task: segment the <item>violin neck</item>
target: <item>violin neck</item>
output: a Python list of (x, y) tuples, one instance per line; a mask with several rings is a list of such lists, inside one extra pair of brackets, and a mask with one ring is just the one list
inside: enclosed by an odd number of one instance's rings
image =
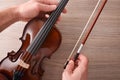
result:
[(61, 13), (68, 2), (70, 0), (61, 0), (58, 6), (55, 11), (52, 12), (50, 16), (44, 24), (37, 34), (34, 39), (31, 43), (26, 50), (28, 52), (32, 54), (35, 54), (41, 46), (43, 43), (48, 34), (56, 22)]

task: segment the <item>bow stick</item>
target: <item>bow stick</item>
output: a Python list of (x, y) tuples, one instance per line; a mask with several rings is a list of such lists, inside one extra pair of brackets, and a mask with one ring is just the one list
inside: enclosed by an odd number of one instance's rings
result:
[[(74, 61), (76, 61), (78, 59), (78, 56), (80, 55), (80, 53), (88, 37), (88, 38), (94, 26), (98, 19), (107, 1), (107, 0), (100, 0), (97, 3), (91, 15), (88, 20), (72, 51), (71, 52), (66, 62), (65, 62), (65, 64), (64, 64), (64, 70), (69, 62), (70, 59), (71, 59), (71, 57), (72, 56), (79, 42), (80, 42), (80, 47), (78, 49), (74, 57)], [(94, 17), (94, 19), (90, 26), (88, 26), (90, 23), (94, 15), (96, 16)], [(88, 27), (91, 27), (89, 28), (88, 32), (86, 32), (86, 30)], [(98, 8), (98, 12), (96, 13), (96, 15), (95, 15), (95, 12), (97, 11)], [(100, 6), (100, 3), (101, 3), (101, 6)], [(101, 1), (103, 2), (101, 3)], [(84, 36), (84, 34), (86, 35)], [(100, 7), (99, 7), (100, 6)], [(85, 34), (86, 33), (86, 34)]]

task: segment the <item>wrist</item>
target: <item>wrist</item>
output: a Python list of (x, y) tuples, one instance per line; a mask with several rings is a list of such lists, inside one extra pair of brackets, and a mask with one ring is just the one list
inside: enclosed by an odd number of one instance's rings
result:
[(19, 16), (18, 6), (15, 6), (11, 7), (12, 14), (11, 15), (12, 18), (15, 22), (20, 21), (20, 14)]
[(13, 6), (11, 7), (0, 11), (0, 32), (6, 28), (10, 25), (20, 20), (19, 15), (17, 8), (17, 6)]

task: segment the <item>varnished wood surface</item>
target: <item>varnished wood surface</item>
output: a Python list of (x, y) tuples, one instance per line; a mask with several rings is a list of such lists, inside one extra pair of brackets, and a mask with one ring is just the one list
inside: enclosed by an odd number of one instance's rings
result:
[[(89, 59), (89, 73), (88, 80), (120, 80), (120, 0), (108, 0), (108, 1), (94, 28), (85, 45), (82, 51), (82, 54), (85, 54)], [(62, 36), (62, 43), (60, 47), (51, 58), (50, 60), (48, 59), (47, 58), (44, 62), (43, 68), (44, 67), (46, 72), (44, 73), (43, 80), (61, 80), (62, 73), (63, 69), (63, 65), (65, 61), (70, 53), (79, 36), (79, 35), (84, 27), (90, 15), (98, 0), (70, 0), (67, 6), (68, 12), (67, 14), (62, 16), (62, 19), (60, 23), (56, 25), (61, 32)], [(7, 52), (9, 52), (12, 50), (17, 51), (19, 48), (21, 44), (21, 41), (19, 41), (19, 37), (21, 36), (25, 23), (21, 22), (17, 22), (7, 29), (0, 33), (0, 59), (4, 58), (5, 55), (6, 57)], [(19, 4), (24, 2), (28, 0), (0, 0), (0, 9), (3, 9), (8, 7), (12, 5)]]

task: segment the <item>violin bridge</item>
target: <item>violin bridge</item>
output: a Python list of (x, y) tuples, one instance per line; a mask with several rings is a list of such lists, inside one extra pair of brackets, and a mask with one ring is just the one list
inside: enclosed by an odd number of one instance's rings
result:
[(24, 62), (23, 60), (19, 59), (19, 65), (24, 68), (27, 69), (28, 69), (30, 65)]

